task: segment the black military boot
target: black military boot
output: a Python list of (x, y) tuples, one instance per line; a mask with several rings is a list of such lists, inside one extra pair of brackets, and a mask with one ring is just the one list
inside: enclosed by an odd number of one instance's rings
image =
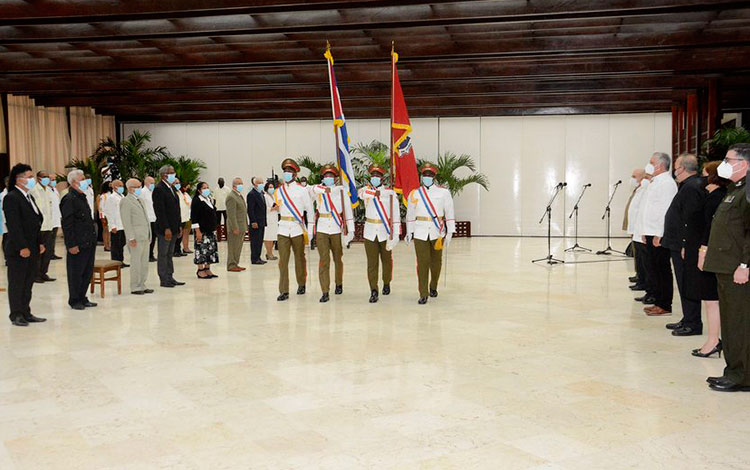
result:
[(378, 292), (376, 289), (372, 289), (374, 290), (371, 290), (371, 295), (369, 299), (369, 303), (374, 303), (378, 302)]
[(304, 295), (306, 291), (306, 289), (304, 285), (303, 286), (299, 286), (297, 290), (297, 295)]
[(277, 301), (283, 301), (288, 300), (289, 296), (289, 294), (287, 293), (282, 293), (277, 297)]
[(423, 305), (427, 303), (428, 298), (426, 297), (422, 297), (418, 300), (418, 304)]
[(429, 296), (434, 298), (438, 296), (438, 293), (436, 289), (430, 289), (429, 294)]
[(343, 292), (343, 286), (341, 285), (337, 285), (335, 288), (335, 295), (341, 295)]
[(325, 303), (329, 301), (329, 293), (325, 292), (327, 293), (323, 293), (319, 301), (321, 303)]
[(389, 295), (391, 291), (390, 289), (390, 285), (388, 284), (387, 284), (383, 286), (382, 293), (384, 295)]

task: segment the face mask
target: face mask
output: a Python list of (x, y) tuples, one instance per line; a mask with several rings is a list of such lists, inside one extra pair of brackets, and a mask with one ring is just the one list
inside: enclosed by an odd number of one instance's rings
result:
[(92, 179), (90, 178), (88, 178), (85, 180), (88, 186), (91, 186), (92, 184)]
[(273, 195), (275, 191), (275, 188), (274, 187), (270, 187), (268, 190), (269, 195)]
[(717, 168), (717, 172), (718, 176), (726, 179), (730, 179), (734, 172), (734, 166), (726, 161), (723, 161)]
[(243, 190), (243, 186), (244, 185), (240, 184), (236, 186), (236, 190), (241, 193)]
[(167, 182), (171, 184), (175, 181), (176, 177), (177, 176), (173, 173), (169, 173), (171, 174), (167, 174)]
[(140, 196), (142, 191), (142, 188), (136, 188), (134, 192), (135, 196)]
[(636, 178), (632, 177), (631, 177), (630, 181), (630, 185), (633, 187), (637, 187), (638, 186), (638, 182)]
[(260, 185), (256, 185), (255, 188), (257, 191), (262, 193), (263, 191), (263, 186), (265, 185), (261, 184)]
[(36, 184), (36, 180), (33, 178), (28, 178), (25, 186), (28, 190), (32, 190), (35, 186)]
[(175, 184), (174, 185), (174, 189), (176, 190), (180, 190), (181, 186), (181, 184), (179, 183)]
[(324, 185), (331, 187), (334, 185), (334, 178), (332, 177), (324, 177), (323, 180)]
[(376, 176), (374, 176), (370, 178), (370, 183), (371, 181), (372, 186), (376, 187), (380, 186), (381, 182), (381, 178)]
[(201, 193), (202, 196), (208, 198), (210, 194), (210, 189), (206, 188), (202, 190)]
[(116, 190), (118, 194), (123, 194), (124, 192), (124, 187), (122, 186), (117, 187), (117, 190)]
[(292, 181), (293, 177), (293, 173), (289, 172), (284, 172), (283, 175), (284, 181), (288, 183)]
[(81, 191), (85, 191), (88, 189), (89, 185), (89, 184), (88, 180), (83, 180), (79, 182), (79, 187)]
[(54, 181), (54, 180), (50, 182), (50, 186), (53, 188), (55, 188), (57, 185), (57, 181)]
[(153, 191), (155, 187), (155, 184), (153, 183), (151, 183), (148, 188), (150, 190), (148, 191)]
[(40, 183), (44, 186), (45, 186), (49, 185), (50, 181), (50, 178), (48, 177), (42, 177)]
[(648, 174), (653, 175), (655, 168), (653, 164), (650, 163), (645, 166), (645, 172)]
[(641, 186), (645, 189), (650, 184), (650, 180), (644, 178), (641, 182)]
[(424, 186), (429, 187), (433, 184), (433, 177), (425, 176), (422, 177), (422, 182)]

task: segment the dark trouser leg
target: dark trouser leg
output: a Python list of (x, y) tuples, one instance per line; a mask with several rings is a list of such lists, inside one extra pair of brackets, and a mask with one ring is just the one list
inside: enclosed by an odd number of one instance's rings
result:
[(420, 298), (425, 298), (429, 296), (428, 286), (430, 267), (431, 254), (430, 253), (432, 248), (429, 241), (413, 239), (417, 263), (418, 287)]
[(278, 244), (279, 258), (278, 262), (280, 275), (279, 280), (279, 292), (282, 294), (289, 292), (289, 278), (288, 267), (291, 249), (291, 238), (285, 236), (279, 235), (277, 240)]
[(51, 257), (57, 256), (55, 251), (56, 247), (56, 243), (58, 231), (59, 227), (54, 227), (52, 231), (52, 245), (51, 243), (52, 248), (51, 253)]
[(69, 251), (66, 256), (66, 262), (69, 296), (68, 302), (70, 306), (84, 303), (88, 301), (87, 294), (93, 272), (93, 267), (95, 259), (96, 246), (92, 246), (85, 248), (79, 248), (80, 252), (76, 255), (72, 255)]
[(317, 242), (317, 248), (319, 255), (319, 280), (322, 293), (328, 293), (330, 289), (330, 243), (331, 235), (324, 233), (318, 232), (316, 236)]
[(152, 259), (154, 258), (154, 247), (156, 242), (157, 236), (157, 229), (155, 221), (150, 223), (151, 227), (152, 236), (151, 238), (149, 250), (149, 258)]
[(379, 243), (376, 241), (372, 241), (365, 239), (364, 243), (367, 261), (367, 274), (370, 290), (377, 290), (378, 288), (379, 255)]
[(750, 386), (750, 300), (750, 282), (742, 285), (734, 283), (732, 274), (717, 274), (721, 324), (722, 342), (726, 364), (724, 376), (735, 383), (743, 385)]
[(388, 285), (392, 282), (393, 266), (393, 259), (392, 252), (387, 249), (387, 241), (383, 241), (379, 243), (379, 248), (380, 258), (383, 269), (382, 278), (384, 285)]
[(674, 285), (670, 259), (670, 250), (662, 247), (655, 247), (655, 263), (657, 268), (656, 272), (658, 277), (658, 289), (659, 291), (655, 305), (667, 310), (672, 311), (672, 306)]
[(40, 255), (40, 266), (39, 273), (42, 277), (47, 274), (49, 269), (49, 265), (52, 258), (54, 244), (53, 233), (52, 231), (44, 231), (40, 233), (41, 241), (45, 248), (45, 252)]
[(250, 239), (251, 258), (251, 262), (257, 262), (261, 261), (261, 256), (263, 241), (264, 227), (260, 227), (256, 229), (251, 228), (249, 229)]
[(173, 235), (170, 241), (167, 241), (163, 234), (159, 234), (157, 242), (157, 269), (161, 284), (162, 283), (168, 283), (174, 280), (173, 277), (173, 262), (174, 247), (176, 239)]
[(335, 275), (335, 286), (343, 285), (343, 273), (344, 269), (343, 260), (343, 251), (342, 236), (339, 234), (335, 234), (330, 237), (329, 243), (331, 254), (333, 259)]
[(647, 256), (645, 252), (645, 245), (637, 242), (633, 242), (635, 260), (636, 274), (638, 278), (638, 283), (643, 286), (648, 286), (646, 269), (645, 266), (645, 256)]
[(442, 266), (442, 250), (436, 250), (435, 247), (436, 240), (430, 242), (430, 290), (437, 290), (439, 280), (441, 272)]
[(244, 236), (241, 232), (239, 235), (235, 235), (231, 232), (227, 234), (227, 270), (238, 267), (241, 257), (241, 253), (244, 242)]
[(124, 230), (119, 230), (115, 233), (111, 231), (111, 237), (110, 241), (111, 245), (111, 259), (118, 261), (124, 261), (125, 234)]
[(295, 265), (295, 273), (298, 287), (302, 287), (306, 285), (307, 268), (306, 263), (306, 255), (305, 250), (306, 248), (304, 240), (304, 235), (301, 235), (291, 238), (292, 249), (294, 253)]
[(176, 238), (173, 250), (174, 255), (178, 255), (182, 253), (182, 226), (180, 226), (180, 228), (175, 232), (173, 232), (173, 238)]
[(654, 256), (653, 252), (655, 248), (652, 244), (653, 237), (646, 237), (647, 243), (642, 245), (641, 250), (644, 256), (642, 261), (646, 276), (646, 294), (649, 296), (656, 297), (658, 288), (657, 279), (654, 262), (653, 263)]
[(28, 295), (27, 291), (28, 287), (28, 278), (31, 278), (32, 285), (38, 271), (38, 264), (34, 262), (33, 256), (28, 258), (23, 258), (19, 256), (6, 257), (7, 266), (8, 286), (7, 290), (10, 313), (9, 317), (11, 321), (18, 319), (27, 318), (29, 307), (26, 299)]
[(686, 298), (685, 296), (690, 294), (686, 290), (685, 280), (686, 276), (685, 272), (686, 268), (684, 261), (681, 256), (680, 251), (671, 250), (670, 253), (674, 270), (675, 277), (680, 297), (683, 314), (682, 321), (684, 325), (698, 330), (702, 330), (701, 308), (701, 302)]

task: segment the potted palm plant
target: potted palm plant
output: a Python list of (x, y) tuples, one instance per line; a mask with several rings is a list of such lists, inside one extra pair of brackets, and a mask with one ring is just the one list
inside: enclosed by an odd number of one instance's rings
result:
[(716, 160), (720, 160), (724, 159), (727, 151), (732, 145), (740, 143), (750, 143), (750, 132), (741, 126), (736, 128), (724, 128), (717, 130), (713, 136), (702, 144), (702, 150), (703, 155), (708, 161)]

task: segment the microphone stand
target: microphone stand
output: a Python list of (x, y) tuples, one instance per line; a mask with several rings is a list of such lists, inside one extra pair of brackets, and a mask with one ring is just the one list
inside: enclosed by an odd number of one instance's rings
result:
[(546, 216), (548, 223), (548, 231), (547, 235), (548, 247), (548, 255), (544, 258), (532, 260), (532, 263), (543, 262), (550, 265), (561, 264), (565, 261), (553, 258), (551, 251), (551, 223), (552, 205), (554, 201), (564, 185), (558, 184), (555, 188), (554, 192), (546, 208), (544, 213), (539, 222), (540, 225)]
[(565, 250), (565, 252), (575, 252), (579, 251), (584, 252), (590, 252), (593, 250), (580, 246), (578, 242), (578, 218), (579, 204), (581, 200), (587, 189), (590, 185), (584, 185), (577, 201), (569, 217), (570, 220), (575, 214), (575, 244), (571, 247)]
[(622, 183), (619, 181), (615, 185), (601, 220), (604, 220), (606, 216), (607, 235), (607, 247), (603, 250), (595, 252), (598, 255), (609, 255), (615, 253), (625, 255), (625, 253), (617, 250), (614, 250), (611, 246), (611, 234), (610, 236), (611, 229), (610, 225), (611, 210), (610, 206), (618, 187)]

